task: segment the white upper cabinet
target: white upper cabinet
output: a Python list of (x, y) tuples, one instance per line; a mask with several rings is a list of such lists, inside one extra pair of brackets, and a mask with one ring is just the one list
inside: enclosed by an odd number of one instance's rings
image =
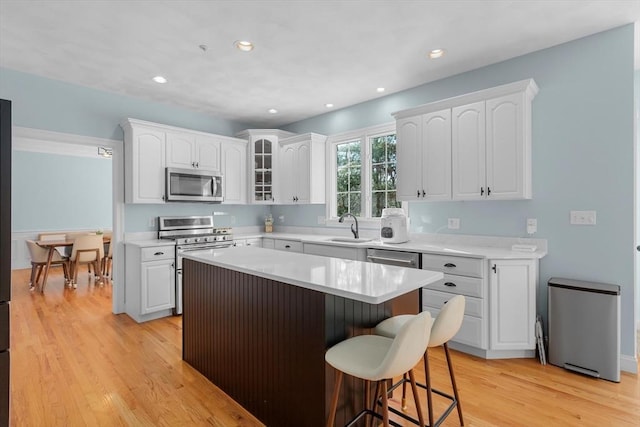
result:
[(398, 144), (398, 199), (403, 200), (434, 200), (527, 199), (532, 197), (531, 184), (531, 102), (539, 90), (532, 78), (517, 82), (443, 100), (395, 113)]
[(485, 103), (483, 101), (457, 107), (452, 109), (452, 144), (453, 198), (459, 200), (483, 198), (486, 192), (485, 177)]
[(221, 151), (222, 151), (221, 172), (223, 176), (224, 198), (223, 203), (230, 204), (245, 204), (247, 199), (247, 169), (246, 165), (247, 153), (247, 145), (246, 141), (223, 141)]
[(515, 93), (486, 101), (486, 161), (487, 167), (486, 180), (487, 188), (491, 190), (489, 197), (493, 199), (513, 199), (522, 198), (526, 199), (532, 197), (531, 184), (531, 129), (529, 104), (524, 93)]
[(280, 140), (280, 180), (279, 187), (281, 196), (280, 203), (295, 204), (325, 203), (325, 146), (326, 136), (310, 133)]
[(151, 126), (144, 125), (128, 120), (122, 124), (125, 136), (125, 203), (164, 203), (165, 188), (165, 133), (162, 129)]
[(281, 203), (281, 196), (279, 187), (280, 179), (278, 143), (280, 139), (296, 135), (292, 133), (275, 129), (249, 129), (236, 134), (237, 137), (247, 139), (249, 144), (248, 177), (249, 187), (248, 193), (249, 203), (262, 204), (268, 204)]
[(449, 109), (398, 120), (396, 125), (397, 139), (402, 142), (397, 145), (398, 178), (398, 199), (403, 200), (447, 200), (451, 198), (451, 111)]
[(222, 172), (225, 202), (230, 203), (246, 203), (247, 172), (246, 168), (247, 154), (246, 141), (234, 138), (133, 119), (127, 119), (121, 123), (125, 136), (125, 203), (165, 203), (165, 171), (167, 167), (218, 171)]
[(167, 134), (166, 148), (167, 156), (167, 167), (210, 170), (220, 171), (220, 143), (216, 138), (212, 136), (183, 132), (172, 132)]

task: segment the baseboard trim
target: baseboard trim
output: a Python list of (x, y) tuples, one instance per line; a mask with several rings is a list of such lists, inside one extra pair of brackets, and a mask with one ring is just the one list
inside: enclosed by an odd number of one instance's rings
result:
[(634, 374), (638, 374), (638, 361), (637, 357), (626, 355), (621, 355), (620, 360), (620, 370), (626, 372)]

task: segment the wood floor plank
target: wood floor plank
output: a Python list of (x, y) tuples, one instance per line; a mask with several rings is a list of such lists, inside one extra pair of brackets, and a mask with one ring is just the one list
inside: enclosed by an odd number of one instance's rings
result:
[[(29, 269), (13, 271), (11, 313), (11, 426), (190, 426), (253, 427), (263, 425), (181, 359), (181, 317), (174, 317), (138, 324), (124, 314), (114, 316), (111, 312), (112, 285), (108, 282), (101, 287), (81, 271), (77, 290), (64, 288), (61, 271), (51, 273), (44, 295), (28, 290)], [(623, 372), (620, 384), (584, 377), (550, 365), (542, 366), (534, 359), (486, 360), (451, 351), (467, 426), (640, 426), (640, 379), (636, 376)], [(434, 348), (430, 357), (434, 387), (449, 392), (450, 384), (443, 352)], [(446, 427), (460, 425), (455, 410), (442, 425)], [(446, 400), (436, 395), (434, 405), (436, 414), (447, 406)], [(389, 404), (399, 408), (401, 391), (396, 391)], [(418, 382), (425, 380), (421, 363), (415, 370)], [(416, 415), (409, 392), (409, 413)]]

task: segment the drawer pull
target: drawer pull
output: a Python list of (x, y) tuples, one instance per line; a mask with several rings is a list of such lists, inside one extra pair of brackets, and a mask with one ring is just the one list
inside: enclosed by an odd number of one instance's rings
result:
[(164, 252), (158, 252), (154, 253), (154, 256), (157, 256), (164, 255)]
[(285, 245), (285, 249), (286, 248), (288, 249), (292, 247), (289, 245)]
[(450, 287), (456, 287), (456, 284), (452, 282), (445, 282), (444, 285)]
[(456, 266), (455, 264), (451, 263), (448, 263), (444, 264), (444, 267), (451, 268), (455, 268)]

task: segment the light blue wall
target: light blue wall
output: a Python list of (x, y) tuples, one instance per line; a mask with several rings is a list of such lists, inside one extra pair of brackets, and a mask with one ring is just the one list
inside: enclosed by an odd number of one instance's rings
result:
[[(296, 132), (315, 132), (329, 135), (391, 121), (390, 113), (436, 100), (533, 77), (541, 90), (533, 102), (533, 199), (528, 201), (453, 202), (441, 203), (412, 202), (409, 209), (413, 231), (434, 232), (445, 225), (448, 217), (461, 218), (460, 234), (511, 236), (525, 235), (526, 218), (538, 218), (538, 232), (535, 237), (548, 239), (549, 255), (541, 261), (537, 311), (546, 314), (547, 281), (554, 276), (616, 283), (622, 286), (622, 354), (633, 355), (635, 332), (633, 318), (634, 254), (633, 182), (634, 178), (633, 99), (634, 77), (633, 25), (622, 27), (428, 84), (372, 101), (289, 125), (285, 129)], [(597, 210), (597, 226), (573, 226), (569, 224), (569, 210)], [(316, 226), (317, 207), (308, 207), (296, 213), (307, 221), (296, 225)]]
[(112, 167), (110, 159), (71, 156), (19, 151), (13, 151), (12, 156), (12, 228), (13, 232), (32, 231), (99, 229), (112, 229)]
[[(252, 126), (221, 119), (173, 106), (84, 87), (0, 67), (0, 98), (12, 100), (13, 125), (17, 126), (118, 140), (124, 139), (119, 123), (126, 118), (134, 118), (229, 136)], [(154, 231), (155, 227), (149, 227), (147, 218), (165, 215), (210, 212), (210, 208), (199, 205), (125, 205), (125, 232)], [(34, 219), (32, 224), (25, 220), (43, 215), (41, 211), (36, 214), (26, 205), (16, 204), (13, 208), (13, 217), (21, 219), (20, 225), (14, 221), (14, 232), (25, 229), (38, 230), (42, 221)], [(232, 208), (238, 225), (258, 225), (252, 218), (260, 216), (264, 209), (260, 207), (249, 206)], [(75, 218), (64, 212), (56, 212), (56, 218), (47, 219), (49, 224), (69, 224), (65, 228), (83, 228), (80, 223), (70, 224), (66, 218)], [(64, 187), (54, 188), (52, 198), (63, 199)], [(45, 163), (56, 163), (56, 156), (43, 154)]]

